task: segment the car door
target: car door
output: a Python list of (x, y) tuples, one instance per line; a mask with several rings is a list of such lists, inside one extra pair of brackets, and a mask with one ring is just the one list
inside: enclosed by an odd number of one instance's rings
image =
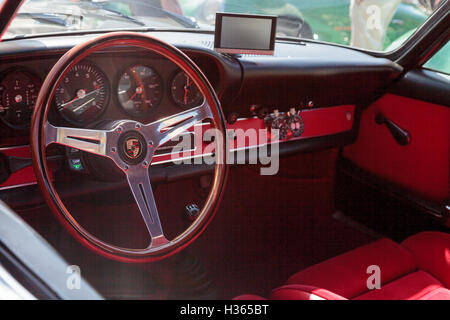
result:
[(337, 203), (341, 210), (385, 233), (397, 232), (403, 225), (403, 231), (398, 234), (399, 239), (410, 233), (428, 228), (448, 225), (450, 191), (450, 78), (449, 74), (450, 46), (447, 39), (445, 45), (424, 63), (411, 68), (389, 88), (388, 92), (371, 104), (362, 114), (358, 138), (355, 143), (343, 149), (339, 169), (339, 177), (337, 187)]

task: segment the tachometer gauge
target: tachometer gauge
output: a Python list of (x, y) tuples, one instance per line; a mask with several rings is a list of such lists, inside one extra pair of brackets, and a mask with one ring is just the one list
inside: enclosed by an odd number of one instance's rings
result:
[(109, 96), (109, 86), (106, 76), (97, 67), (89, 63), (83, 62), (74, 66), (62, 79), (56, 90), (54, 99), (57, 109), (63, 118), (72, 123), (80, 125), (86, 124), (94, 120), (100, 116), (106, 108)]
[(157, 72), (150, 67), (143, 65), (137, 65), (129, 68), (122, 74), (119, 80), (117, 91), (118, 99), (123, 109), (132, 116), (142, 116), (147, 114), (160, 104), (163, 94), (163, 87), (161, 78)]
[(185, 108), (197, 106), (202, 102), (203, 97), (201, 93), (193, 81), (187, 74), (180, 70), (173, 78), (171, 84), (171, 95), (174, 102), (180, 106)]
[(3, 122), (11, 127), (22, 129), (29, 127), (32, 113), (40, 88), (40, 82), (38, 78), (32, 74), (26, 71), (19, 71), (7, 73), (0, 83), (0, 117), (3, 121)]

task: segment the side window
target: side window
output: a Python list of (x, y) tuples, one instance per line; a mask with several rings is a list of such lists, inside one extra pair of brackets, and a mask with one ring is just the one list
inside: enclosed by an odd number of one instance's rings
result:
[(450, 74), (450, 42), (447, 42), (445, 46), (443, 47), (423, 65), (423, 67), (429, 69), (443, 73)]

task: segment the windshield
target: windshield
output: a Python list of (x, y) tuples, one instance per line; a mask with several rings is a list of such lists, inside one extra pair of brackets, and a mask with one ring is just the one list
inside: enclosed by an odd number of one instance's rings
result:
[(40, 34), (59, 33), (68, 31), (89, 30), (146, 29), (174, 29), (185, 28), (214, 31), (215, 12), (223, 12), (274, 15), (278, 16), (277, 29), (277, 37), (291, 37), (316, 40), (376, 51), (390, 51), (397, 48), (410, 37), (445, 0), (122, 0), (118, 1), (84, 0), (26, 0), (4, 35), (4, 39), (27, 37)]

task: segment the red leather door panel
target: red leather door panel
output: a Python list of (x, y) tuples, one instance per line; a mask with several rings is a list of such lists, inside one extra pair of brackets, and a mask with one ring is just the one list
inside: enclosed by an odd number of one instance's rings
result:
[[(386, 94), (364, 111), (361, 120), (359, 135), (357, 141), (344, 149), (343, 156), (349, 159), (360, 167), (389, 181), (413, 192), (424, 198), (432, 200), (443, 200), (448, 199), (450, 194), (449, 190), (450, 178), (449, 172), (450, 162), (450, 108), (418, 100), (390, 94)], [(402, 128), (408, 130), (411, 135), (411, 143), (405, 146), (399, 146), (384, 125), (379, 125), (374, 121), (375, 116), (379, 111)]]

